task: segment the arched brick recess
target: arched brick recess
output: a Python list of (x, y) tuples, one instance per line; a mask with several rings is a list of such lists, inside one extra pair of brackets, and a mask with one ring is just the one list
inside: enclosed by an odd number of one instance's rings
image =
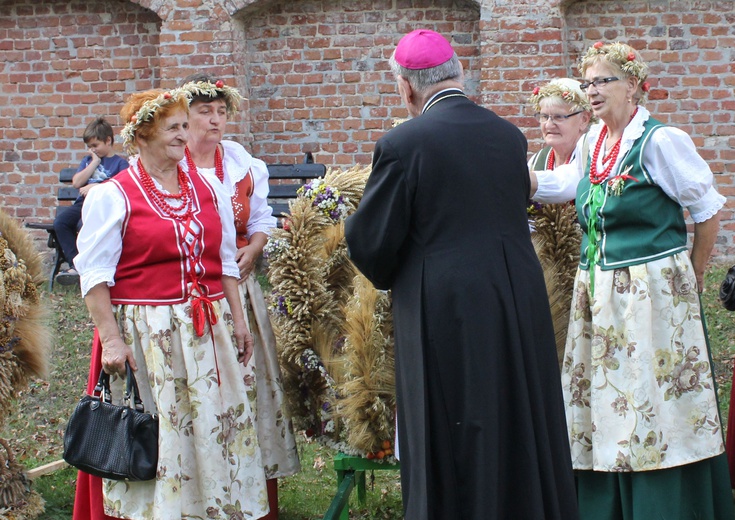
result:
[(158, 85), (159, 20), (151, 11), (128, 2), (113, 0), (91, 2), (75, 1), (0, 0), (0, 47), (0, 153), (0, 205), (13, 216), (41, 221), (53, 219), (59, 168), (78, 164), (84, 155), (84, 146), (81, 137), (84, 127), (96, 116), (107, 116), (117, 131), (120, 127), (118, 115), (125, 94)]
[(529, 139), (529, 148), (532, 152), (542, 145), (541, 136), (538, 126), (527, 104), (534, 87), (553, 78), (566, 76), (568, 72), (563, 34), (564, 28), (557, 1), (541, 0), (484, 0), (482, 7), (481, 23), (482, 45), (482, 104), (520, 127)]
[[(574, 63), (585, 49), (597, 40), (626, 42), (639, 50), (650, 67), (649, 78), (651, 89), (646, 106), (657, 119), (681, 128), (690, 135), (715, 174), (718, 190), (731, 199), (735, 196), (735, 186), (732, 178), (735, 171), (735, 79), (733, 75), (735, 59), (735, 13), (732, 2), (722, 1), (684, 0), (651, 2), (643, 0), (620, 2), (604, 0), (570, 3), (566, 11), (566, 22), (568, 33), (569, 60)], [(726, 207), (723, 213), (723, 224), (717, 245), (717, 255), (735, 255), (733, 211)]]
[(331, 165), (369, 164), (374, 143), (391, 125), (394, 118), (406, 117), (387, 60), (402, 35), (416, 28), (430, 27), (450, 37), (467, 70), (468, 94), (479, 100), (479, 9), (475, 3), (446, 0), (428, 0), (420, 2), (406, 2), (387, 0), (369, 0), (350, 2), (324, 0), (309, 2), (261, 2), (250, 5), (234, 14), (243, 23), (247, 78), (251, 107), (252, 150), (254, 154), (271, 162), (293, 162), (299, 160), (304, 150), (314, 150), (318, 161)]

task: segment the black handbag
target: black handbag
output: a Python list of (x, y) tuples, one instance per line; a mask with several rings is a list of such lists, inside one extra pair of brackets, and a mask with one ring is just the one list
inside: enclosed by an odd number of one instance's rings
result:
[[(156, 477), (158, 456), (158, 416), (145, 412), (139, 394), (137, 382), (130, 367), (126, 362), (127, 375), (126, 379), (125, 402), (123, 406), (112, 404), (109, 380), (109, 375), (102, 370), (93, 394), (82, 397), (68, 421), (64, 436), (64, 460), (71, 465), (89, 474), (108, 479), (138, 481), (150, 480)], [(131, 394), (133, 398), (131, 407)]]
[(735, 311), (735, 266), (729, 267), (729, 269), (720, 287), (719, 298), (725, 308), (730, 311)]

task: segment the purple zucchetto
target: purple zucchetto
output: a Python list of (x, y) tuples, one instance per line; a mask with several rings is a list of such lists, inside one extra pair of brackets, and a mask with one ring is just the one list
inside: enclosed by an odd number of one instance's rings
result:
[(449, 61), (452, 57), (454, 52), (448, 41), (438, 33), (431, 30), (423, 29), (419, 29), (411, 32), (402, 37), (396, 48), (394, 56), (397, 63), (406, 69), (417, 70), (435, 67)]

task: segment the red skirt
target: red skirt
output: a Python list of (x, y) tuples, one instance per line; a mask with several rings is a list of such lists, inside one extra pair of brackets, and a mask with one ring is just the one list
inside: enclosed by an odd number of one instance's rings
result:
[[(104, 514), (102, 487), (102, 482), (101, 478), (78, 471), (73, 516), (73, 520), (115, 520), (115, 518)], [(97, 329), (95, 327), (92, 347), (87, 389), (87, 394), (92, 394), (102, 368), (101, 361), (102, 348)]]
[[(732, 385), (730, 397), (730, 405), (728, 417), (728, 424), (726, 438), (726, 450), (729, 466), (731, 486), (735, 490), (735, 384)], [(733, 373), (735, 378), (735, 366)]]

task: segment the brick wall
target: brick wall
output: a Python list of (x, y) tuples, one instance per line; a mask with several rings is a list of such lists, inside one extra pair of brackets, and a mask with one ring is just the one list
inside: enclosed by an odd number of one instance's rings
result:
[(415, 2), (384, 0), (371, 0), (355, 2), (274, 2), (264, 9), (241, 13), (249, 65), (248, 75), (250, 89), (253, 143), (252, 150), (258, 156), (272, 158), (274, 162), (290, 161), (304, 149), (317, 151), (318, 160), (333, 166), (350, 166), (356, 162), (370, 164), (373, 144), (380, 135), (390, 128), (394, 119), (408, 117), (397, 93), (395, 81), (389, 69), (388, 60), (398, 37), (418, 26), (428, 25), (445, 34), (453, 36), (453, 43), (468, 72), (468, 93), (477, 100), (479, 75), (479, 7), (470, 3), (459, 5), (451, 0)]
[[(735, 22), (731, 1), (683, 0), (672, 1), (572, 0), (245, 0), (100, 0), (95, 2), (48, 0), (0, 0), (0, 205), (21, 220), (51, 220), (59, 168), (77, 164), (85, 154), (80, 135), (90, 118), (106, 114), (119, 131), (118, 112), (127, 92), (156, 87), (173, 87), (189, 74), (203, 69), (226, 79), (250, 98), (228, 129), (231, 136), (268, 162), (297, 162), (304, 151), (313, 151), (317, 161), (336, 167), (369, 162), (374, 141), (391, 126), (392, 119), (406, 117), (386, 61), (400, 36), (417, 27), (431, 27), (450, 37), (466, 68), (468, 93), (475, 100), (511, 120), (525, 131), (532, 151), (541, 146), (540, 132), (525, 103), (533, 87), (558, 76), (579, 77), (573, 62), (581, 51), (598, 39), (627, 41), (639, 49), (651, 66), (651, 98), (647, 106), (658, 118), (687, 130), (715, 172), (720, 192), (735, 198), (734, 78), (735, 38), (731, 28)], [(733, 214), (727, 208), (716, 255), (735, 256)]]
[(158, 83), (158, 38), (160, 22), (154, 13), (128, 2), (113, 1), (107, 2), (22, 1), (0, 0), (0, 106), (0, 206), (20, 219), (46, 220), (53, 219), (59, 168), (80, 164), (85, 149), (81, 136), (86, 124), (99, 115), (109, 116), (109, 121), (119, 129), (118, 115), (125, 92), (152, 87)]
[[(731, 199), (735, 194), (735, 95), (735, 34), (732, 29), (735, 19), (735, 4), (731, 1), (651, 2), (638, 1), (612, 2), (597, 1), (572, 4), (566, 16), (570, 57), (576, 58), (585, 51), (588, 43), (599, 39), (625, 41), (641, 51), (643, 59), (650, 65), (649, 80), (651, 88), (646, 106), (657, 119), (680, 128), (689, 134), (714, 173), (719, 192)], [(733, 244), (734, 223), (732, 204), (728, 204), (722, 213), (723, 222), (715, 253), (722, 256), (735, 256)]]

